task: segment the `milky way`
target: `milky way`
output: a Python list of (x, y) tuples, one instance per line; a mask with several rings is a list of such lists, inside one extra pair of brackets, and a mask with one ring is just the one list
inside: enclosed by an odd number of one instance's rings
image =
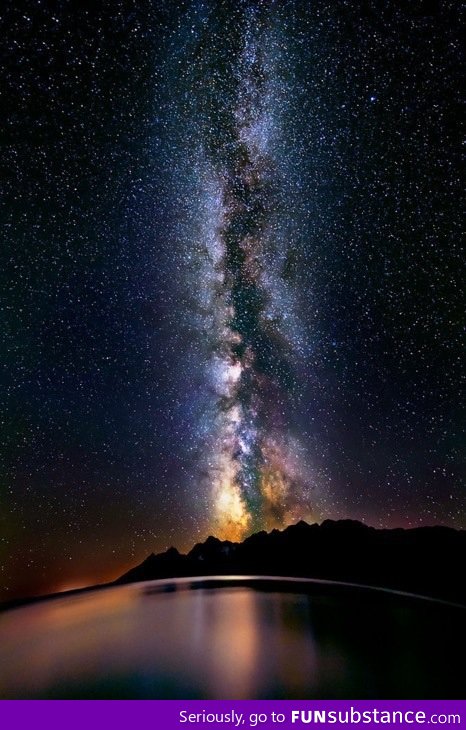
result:
[(464, 344), (464, 253), (461, 246), (461, 27), (458, 4), (375, 0), (361, 4), (346, 0), (117, 0), (111, 3), (4, 1), (2, 27), (4, 92), (2, 130), (2, 325), (0, 409), (0, 588), (12, 596), (112, 578), (149, 553), (174, 545), (184, 551), (210, 534), (233, 539), (296, 521), (351, 518), (379, 527), (443, 524), (464, 528), (466, 511), (462, 397)]
[(281, 526), (301, 515), (310, 516), (309, 494), (311, 485), (307, 484), (290, 425), (296, 356), (286, 323), (288, 312), (280, 291), (284, 284), (283, 270), (277, 262), (284, 258), (274, 225), (277, 206), (275, 188), (277, 184), (276, 162), (271, 147), (271, 136), (279, 123), (273, 109), (273, 40), (264, 28), (259, 7), (249, 7), (243, 26), (239, 51), (232, 62), (236, 93), (228, 109), (227, 133), (217, 136), (209, 134), (202, 147), (209, 170), (206, 182), (210, 189), (211, 201), (204, 255), (210, 264), (210, 275), (200, 283), (200, 297), (207, 296), (205, 308), (213, 314), (209, 334), (213, 352), (208, 364), (215, 400), (215, 413), (207, 442), (207, 478), (213, 493), (213, 523), (222, 536), (238, 539), (254, 528)]

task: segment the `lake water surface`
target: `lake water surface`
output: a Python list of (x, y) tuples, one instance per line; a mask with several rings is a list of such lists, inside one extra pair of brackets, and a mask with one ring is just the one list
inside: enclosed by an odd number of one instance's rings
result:
[(464, 668), (465, 609), (403, 596), (324, 583), (270, 579), (231, 579), (183, 579), (133, 584), (68, 595), (13, 609), (0, 614), (0, 697), (5, 698), (339, 698), (442, 698), (463, 696), (466, 679)]

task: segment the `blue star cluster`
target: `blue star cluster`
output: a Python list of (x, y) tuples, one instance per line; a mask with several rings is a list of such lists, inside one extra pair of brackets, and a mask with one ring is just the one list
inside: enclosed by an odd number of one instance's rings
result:
[(150, 552), (174, 544), (182, 550), (211, 532), (230, 540), (302, 519), (356, 518), (378, 527), (442, 524), (465, 528), (463, 409), (464, 253), (461, 248), (461, 26), (458, 6), (454, 3), (329, 0), (117, 0), (113, 2), (5, 1), (2, 11), (2, 264), (0, 268), (2, 300), (0, 583), (6, 597), (53, 590), (112, 577)]

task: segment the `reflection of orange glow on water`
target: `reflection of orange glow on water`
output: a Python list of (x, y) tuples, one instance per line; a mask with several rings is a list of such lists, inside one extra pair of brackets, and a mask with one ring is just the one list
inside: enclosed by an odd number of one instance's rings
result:
[(257, 659), (260, 648), (260, 639), (258, 633), (258, 622), (256, 614), (256, 597), (252, 591), (232, 589), (219, 594), (213, 611), (201, 610), (197, 620), (197, 632), (203, 639), (203, 650), (208, 652), (210, 682), (214, 696), (252, 697), (256, 683)]
[[(170, 590), (166, 593), (167, 582), (151, 582), (61, 597), (8, 612), (0, 616), (0, 644), (2, 648), (2, 661), (0, 665), (0, 698), (58, 696), (65, 696), (70, 687), (85, 697), (88, 687), (106, 687), (109, 682), (126, 681), (132, 692), (164, 697), (166, 681), (174, 681), (196, 696), (199, 686), (210, 697), (250, 698), (257, 695), (269, 682), (290, 683), (300, 689), (304, 678), (312, 677), (314, 662), (312, 646), (295, 627), (294, 598), (278, 597), (278, 603), (285, 606), (286, 616), (263, 608), (269, 599), (248, 588), (236, 586), (232, 575), (232, 588), (188, 590), (192, 579), (178, 579), (169, 584)], [(291, 603), (291, 615), (286, 607)]]
[(101, 616), (110, 617), (114, 614), (123, 612), (134, 600), (134, 596), (130, 592), (123, 593), (111, 589), (100, 591), (95, 591), (90, 595), (85, 593), (79, 596), (75, 596), (66, 604), (60, 599), (53, 600), (44, 604), (44, 610), (41, 616), (42, 626), (45, 630), (49, 626), (66, 628), (68, 626), (97, 619)]
[[(7, 613), (0, 623), (3, 651), (12, 657), (8, 667), (8, 674), (20, 684), (24, 683), (38, 691), (49, 683), (59, 680), (63, 667), (68, 663), (72, 667), (75, 681), (80, 675), (96, 669), (97, 664), (93, 655), (96, 646), (108, 644), (110, 652), (114, 637), (114, 627), (119, 626), (121, 631), (125, 629), (124, 617), (134, 603), (136, 597), (134, 593), (109, 589), (48, 600), (16, 612)], [(4, 684), (3, 667), (0, 666), (0, 687)]]

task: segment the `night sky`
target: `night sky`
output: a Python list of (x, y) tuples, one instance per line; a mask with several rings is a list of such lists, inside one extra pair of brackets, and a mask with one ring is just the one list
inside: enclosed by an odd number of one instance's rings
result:
[(462, 346), (464, 334), (464, 256), (461, 250), (461, 66), (459, 2), (327, 0), (107, 0), (7, 0), (2, 4), (1, 291), (0, 582), (4, 597), (63, 589), (115, 577), (150, 553), (175, 545), (184, 551), (211, 533), (230, 540), (299, 520), (354, 518), (379, 528), (439, 524), (466, 528)]

